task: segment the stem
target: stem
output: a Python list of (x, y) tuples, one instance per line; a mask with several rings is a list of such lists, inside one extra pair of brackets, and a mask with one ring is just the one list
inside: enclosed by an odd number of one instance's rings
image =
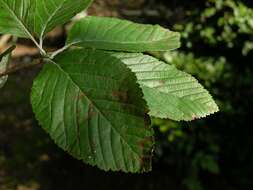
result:
[(50, 59), (54, 59), (54, 57), (63, 52), (69, 48), (74, 44), (76, 43), (72, 43), (67, 45), (66, 45), (60, 49), (58, 50), (57, 50), (51, 54)]
[(32, 62), (27, 63), (25, 64), (19, 65), (15, 65), (11, 67), (7, 68), (8, 69), (4, 71), (0, 71), (0, 78), (7, 75), (14, 73), (23, 69), (32, 67), (38, 65), (43, 64), (43, 59), (37, 59)]
[(40, 51), (40, 52), (42, 56), (46, 56), (47, 54), (41, 45), (38, 44), (38, 43), (33, 36), (30, 36), (30, 38), (34, 43)]

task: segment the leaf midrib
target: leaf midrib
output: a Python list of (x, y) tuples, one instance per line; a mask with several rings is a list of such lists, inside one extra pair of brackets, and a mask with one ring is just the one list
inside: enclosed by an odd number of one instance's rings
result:
[(56, 14), (63, 6), (63, 5), (66, 1), (67, 0), (65, 0), (61, 3), (63, 4), (61, 4), (60, 5), (52, 14), (47, 20), (43, 27), (43, 28), (40, 35), (40, 40), (42, 40), (44, 36), (44, 34), (47, 28), (48, 24), (51, 20)]
[(12, 14), (15, 19), (21, 26), (27, 35), (32, 39), (34, 39), (32, 35), (26, 27), (22, 20), (20, 20), (13, 10), (10, 8), (8, 4), (1, 0), (2, 3), (6, 5), (5, 6), (10, 13)]
[(124, 142), (130, 149), (130, 150), (140, 158), (142, 157), (133, 149), (131, 145), (128, 144), (126, 140), (122, 135), (116, 128), (108, 119), (103, 113), (104, 112), (101, 112), (97, 105), (87, 96), (74, 81), (71, 77), (65, 70), (61, 68), (59, 64), (58, 64), (52, 60), (48, 60), (52, 63), (65, 75), (66, 75), (67, 79), (82, 92), (84, 93), (86, 98), (91, 102), (99, 113), (105, 118), (107, 122), (109, 122), (112, 128), (120, 137)]
[(152, 43), (158, 43), (165, 42), (169, 40), (172, 41), (176, 41), (178, 43), (178, 47), (180, 45), (175, 38), (177, 38), (177, 36), (173, 36), (173, 37), (174, 38), (170, 39), (171, 37), (164, 38), (157, 40), (147, 41), (149, 42), (145, 41), (138, 41), (128, 42), (130, 41), (126, 42), (118, 41), (100, 40), (81, 40), (75, 41), (70, 44), (75, 45), (84, 43), (85, 44), (86, 42), (91, 43), (89, 42), (98, 43), (102, 43), (117, 44), (115, 43), (120, 44), (122, 44), (127, 45), (127, 44), (131, 45), (135, 45), (140, 43), (143, 44), (148, 45)]

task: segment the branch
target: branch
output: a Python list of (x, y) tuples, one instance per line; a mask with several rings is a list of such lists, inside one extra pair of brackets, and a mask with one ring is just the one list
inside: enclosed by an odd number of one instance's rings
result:
[(11, 66), (4, 71), (0, 71), (0, 78), (7, 75), (12, 74), (18, 71), (28, 68), (33, 67), (37, 65), (43, 64), (44, 63), (43, 59), (37, 59), (31, 62), (20, 65), (17, 65)]

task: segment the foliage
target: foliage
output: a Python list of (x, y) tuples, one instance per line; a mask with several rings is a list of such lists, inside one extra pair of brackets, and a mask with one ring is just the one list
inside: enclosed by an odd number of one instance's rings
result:
[[(253, 23), (252, 19), (253, 15), (253, 9), (248, 7), (243, 3), (239, 1), (231, 0), (209, 0), (205, 2), (205, 9), (200, 13), (196, 10), (188, 11), (188, 15), (191, 19), (191, 21), (187, 22), (186, 25), (178, 24), (175, 25), (175, 29), (182, 31), (182, 38), (188, 42), (186, 44), (188, 48), (192, 48), (197, 40), (196, 34), (200, 34), (200, 37), (205, 43), (215, 47), (220, 46), (224, 46), (228, 48), (232, 48), (236, 47), (241, 49), (242, 54), (246, 56), (249, 52), (253, 50), (253, 40), (252, 36), (253, 32)], [(190, 41), (187, 39), (192, 39)]]
[[(190, 190), (200, 190), (204, 188), (201, 183), (200, 176), (201, 172), (205, 171), (214, 174), (218, 174), (219, 172), (218, 158), (217, 155), (219, 152), (219, 146), (215, 143), (215, 139), (208, 128), (204, 123), (200, 121), (196, 124), (177, 123), (173, 121), (166, 120), (154, 119), (153, 124), (154, 128), (158, 127), (161, 138), (166, 138), (168, 142), (160, 141), (158, 144), (157, 153), (160, 159), (161, 159), (166, 163), (170, 165), (176, 166), (177, 175), (179, 175), (183, 177), (182, 183)], [(203, 149), (199, 149), (198, 146), (203, 146)], [(164, 156), (168, 154), (167, 158)]]
[[(183, 178), (188, 189), (216, 189), (219, 187), (223, 189), (252, 189), (252, 150), (251, 152), (252, 142), (250, 133), (251, 127), (248, 123), (251, 113), (252, 100), (248, 97), (252, 97), (252, 51), (242, 54), (245, 42), (252, 41), (251, 25), (249, 23), (252, 19), (252, 5), (250, 8), (251, 1), (230, 1), (230, 5), (227, 1), (211, 1), (207, 0), (205, 1), (192, 3), (185, 6), (180, 3), (175, 7), (185, 13), (179, 22), (177, 21), (174, 28), (180, 30), (183, 38), (182, 48), (180, 52), (170, 52), (158, 57), (169, 63), (176, 65), (177, 69), (182, 69), (198, 78), (205, 87), (209, 89), (214, 96), (219, 105), (221, 112), (217, 117), (202, 121), (195, 121), (188, 125), (184, 123), (177, 123), (177, 126), (173, 128), (176, 124), (166, 121), (161, 122), (155, 120), (153, 125), (160, 125), (159, 130), (160, 137), (158, 147), (162, 144), (162, 148), (158, 148), (159, 162), (170, 156), (169, 161), (164, 161), (170, 166), (176, 166), (175, 171), (183, 171), (177, 175)], [(189, 143), (194, 151), (193, 155), (198, 154), (210, 156), (219, 168), (218, 174), (205, 170), (201, 165), (203, 158), (194, 160), (194, 156), (186, 157)], [(213, 15), (207, 16), (206, 9), (213, 8), (216, 10)], [(208, 28), (215, 32), (210, 35), (203, 35)], [(223, 20), (227, 23), (223, 25), (218, 25), (218, 20)], [(212, 151), (208, 148), (214, 146), (220, 151)], [(188, 139), (188, 143), (182, 144), (182, 138)], [(216, 8), (215, 4), (220, 2), (221, 9)], [(165, 132), (163, 128), (170, 128), (170, 133)], [(227, 31), (224, 28), (226, 25), (232, 29)], [(175, 18), (178, 13), (173, 13), (171, 18)], [(214, 181), (214, 186), (210, 187), (211, 183), (210, 181)], [(196, 167), (188, 167), (193, 165), (193, 160)], [(180, 134), (180, 136), (175, 138), (175, 134)], [(233, 20), (232, 25), (227, 21)], [(239, 13), (235, 16), (234, 11)], [(227, 44), (231, 42), (233, 46)], [(241, 8), (239, 12), (239, 4)]]
[[(191, 120), (206, 116), (218, 111), (218, 108), (207, 91), (192, 77), (152, 57), (141, 54), (125, 53), (134, 52), (140, 53), (168, 51), (179, 47), (179, 34), (158, 26), (138, 24), (123, 20), (110, 18), (88, 17), (76, 22), (69, 32), (66, 46), (54, 52), (45, 52), (43, 45), (43, 41), (46, 34), (58, 25), (64, 24), (76, 14), (90, 5), (91, 0), (40, 0), (36, 1), (26, 0), (0, 0), (0, 33), (7, 33), (19, 37), (31, 39), (40, 51), (44, 68), (34, 82), (31, 95), (31, 101), (34, 113), (39, 122), (48, 133), (58, 146), (70, 153), (74, 157), (92, 165), (95, 165), (104, 170), (131, 172), (141, 172), (151, 170), (151, 161), (154, 143), (153, 130), (149, 125), (149, 115), (176, 120)], [(163, 103), (159, 102), (163, 97)]]
[[(167, 120), (153, 119), (152, 122), (153, 126), (158, 129), (159, 139), (157, 151), (157, 155), (161, 160), (165, 159), (164, 162), (170, 165), (176, 166), (176, 170), (183, 179), (183, 184), (190, 190), (198, 190), (205, 189), (201, 181), (201, 173), (205, 172), (215, 175), (219, 173), (220, 167), (218, 162), (220, 149), (219, 145), (217, 141), (218, 135), (214, 134), (212, 131), (213, 126), (207, 121), (200, 120), (189, 123), (177, 123), (173, 121)], [(217, 58), (203, 57), (197, 57), (192, 53), (181, 52), (177, 51), (178, 52), (170, 52), (163, 54), (162, 59), (180, 69), (183, 69), (197, 77), (201, 80), (206, 87), (212, 89), (214, 95), (218, 98), (220, 93), (216, 86), (220, 81), (232, 80), (230, 75), (231, 69), (227, 63), (226, 58), (222, 57)], [(217, 101), (222, 111), (231, 111), (231, 107), (230, 103), (224, 102), (219, 99)]]
[[(237, 36), (234, 41), (236, 45), (230, 49), (223, 41), (215, 45), (204, 42), (199, 32), (192, 33), (191, 37), (183, 40), (183, 45), (179, 52), (168, 52), (162, 59), (177, 68), (193, 75), (209, 90), (219, 105), (221, 112), (207, 119), (184, 123), (173, 122), (168, 120), (153, 119), (153, 125), (156, 132), (156, 150), (154, 158), (154, 172), (146, 175), (130, 175), (119, 173), (106, 173), (90, 167), (65, 155), (62, 151), (55, 147), (39, 127), (35, 127), (37, 122), (31, 123), (33, 119), (29, 104), (28, 96), (31, 85), (29, 79), (40, 69), (22, 72), (9, 78), (8, 84), (0, 91), (1, 99), (0, 124), (1, 128), (0, 139), (0, 159), (6, 165), (0, 165), (0, 187), (6, 176), (11, 186), (7, 189), (17, 189), (16, 184), (28, 184), (37, 177), (36, 181), (41, 185), (40, 189), (78, 189), (82, 188), (99, 189), (106, 189), (114, 186), (125, 189), (180, 189), (181, 183), (190, 189), (219, 189), (228, 190), (235, 189), (252, 190), (253, 153), (252, 149), (253, 143), (251, 135), (251, 127), (249, 120), (253, 102), (251, 98), (253, 94), (252, 87), (252, 51), (246, 56), (241, 55), (243, 42), (252, 38), (250, 35), (243, 35), (234, 30)], [(140, 9), (134, 10), (134, 16), (124, 12), (124, 16), (147, 23), (158, 23), (164, 26), (181, 23), (184, 25), (189, 22), (197, 23), (202, 13), (206, 8), (208, 0), (191, 2), (184, 0), (180, 1), (174, 0), (170, 1), (164, 0), (142, 0), (144, 7), (148, 6), (149, 10)], [(219, 173), (217, 174), (203, 168), (201, 163), (207, 155), (218, 165)], [(243, 2), (248, 9), (252, 8), (252, 1), (246, 0), (240, 0), (235, 3)], [(223, 9), (215, 18), (225, 18), (225, 12), (231, 9)], [(216, 22), (206, 22), (205, 26), (217, 28)], [(98, 0), (98, 2), (109, 2), (113, 8), (116, 1)], [(41, 147), (42, 142), (51, 143), (46, 147)], [(41, 131), (44, 136), (32, 133), (34, 131)], [(193, 48), (186, 48), (187, 43), (193, 44)], [(49, 155), (49, 160), (44, 160), (44, 154)], [(186, 156), (188, 149), (192, 150), (190, 156)], [(149, 16), (150, 10), (159, 10), (153, 15), (154, 11)], [(130, 5), (132, 9), (137, 1), (133, 1)], [(193, 17), (188, 16), (190, 12), (195, 12)], [(127, 9), (123, 3), (120, 8)], [(99, 6), (98, 13), (103, 14)], [(29, 130), (24, 125), (30, 124)], [(145, 14), (137, 14), (145, 10)], [(127, 6), (130, 1), (125, 1)], [(90, 13), (95, 14), (92, 9)], [(18, 81), (13, 82), (14, 78)], [(99, 183), (104, 181), (108, 183)]]

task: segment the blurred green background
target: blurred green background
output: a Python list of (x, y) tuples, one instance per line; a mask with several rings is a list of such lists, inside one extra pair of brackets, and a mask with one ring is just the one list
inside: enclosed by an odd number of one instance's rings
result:
[[(138, 175), (140, 174), (107, 173), (86, 165), (70, 157), (55, 145), (39, 126), (34, 118), (29, 101), (29, 95), (33, 77), (34, 79), (40, 68), (20, 72), (10, 77), (8, 83), (0, 92), (0, 190), (48, 190), (111, 189), (154, 190), (253, 190), (253, 143), (250, 120), (253, 101), (253, 0), (197, 0), (193, 1), (185, 0), (97, 0), (89, 10), (89, 14), (120, 17), (143, 23), (159, 24), (182, 33), (182, 47), (177, 51), (156, 55), (159, 58), (195, 76), (212, 94), (220, 107), (220, 112), (205, 119), (179, 123), (168, 120), (152, 119), (152, 124), (156, 132), (156, 149), (152, 173)], [(63, 43), (64, 36), (48, 42), (48, 46), (57, 46)], [(13, 60), (18, 63), (30, 61), (30, 56), (23, 56)]]

